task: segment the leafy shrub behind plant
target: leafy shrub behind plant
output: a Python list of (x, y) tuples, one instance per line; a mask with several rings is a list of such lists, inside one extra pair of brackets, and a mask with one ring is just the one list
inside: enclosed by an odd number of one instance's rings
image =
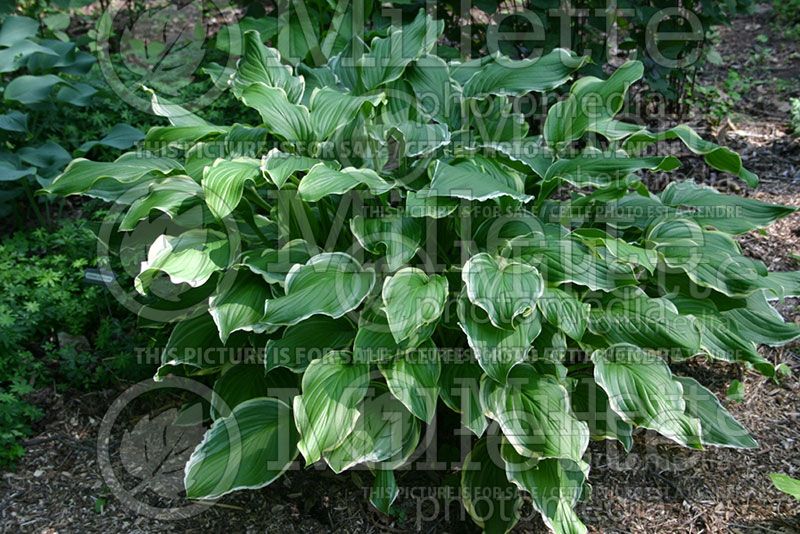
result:
[(132, 353), (135, 344), (144, 345), (145, 338), (130, 335), (136, 323), (133, 316), (120, 308), (103, 287), (86, 285), (83, 271), (95, 263), (96, 239), (87, 222), (68, 221), (51, 231), (40, 228), (29, 232), (18, 232), (0, 242), (0, 350), (4, 356), (0, 360), (0, 466), (12, 465), (25, 451), (19, 441), (30, 433), (32, 423), (42, 415), (41, 410), (27, 400), (29, 395), (42, 388), (53, 387), (58, 390), (76, 389), (81, 390), (108, 386), (120, 380), (135, 379), (147, 373), (148, 367), (138, 365)]
[[(629, 451), (636, 428), (650, 429), (685, 447), (756, 447), (756, 442), (707, 389), (692, 378), (673, 375), (669, 363), (701, 355), (775, 374), (772, 364), (757, 351), (757, 344), (780, 345), (800, 336), (800, 328), (784, 322), (769, 301), (800, 292), (798, 273), (768, 273), (763, 263), (744, 256), (734, 236), (766, 226), (795, 209), (724, 194), (690, 181), (675, 183), (655, 196), (642, 183), (641, 172), (669, 172), (681, 164), (675, 157), (643, 153), (652, 144), (673, 139), (704, 158), (707, 164), (755, 186), (757, 179), (734, 152), (704, 140), (685, 125), (656, 133), (616, 118), (628, 88), (645, 73), (642, 63), (627, 62), (605, 80), (583, 76), (547, 114), (540, 132), (533, 132), (514, 106), (517, 97), (563, 87), (587, 60), (559, 48), (535, 61), (514, 61), (500, 55), (450, 63), (430, 54), (443, 26), (421, 13), (412, 23), (363, 44), (355, 42), (302, 78), (255, 32), (247, 32), (245, 53), (231, 81), (232, 93), (261, 116), (260, 124), (216, 125), (154, 96), (152, 107), (172, 124), (149, 130), (143, 152), (125, 154), (113, 164), (77, 159), (47, 190), (54, 194), (81, 194), (113, 201), (122, 210), (117, 237), (142, 252), (134, 287), (141, 293), (189, 294), (207, 307), (188, 306), (172, 332), (156, 380), (172, 375), (214, 377), (213, 423), (185, 469), (187, 496), (202, 499), (270, 484), (301, 454), (307, 465), (323, 461), (336, 472), (367, 465), (375, 475), (371, 503), (386, 512), (399, 492), (394, 473), (412, 459), (423, 429), (444, 409), (455, 411), (478, 439), (462, 466), (462, 498), (467, 511), (485, 530), (505, 532), (516, 523), (524, 490), (549, 527), (558, 532), (586, 532), (573, 508), (584, 493), (590, 467), (584, 458), (590, 439), (618, 440)], [(165, 229), (146, 237), (140, 227)]]

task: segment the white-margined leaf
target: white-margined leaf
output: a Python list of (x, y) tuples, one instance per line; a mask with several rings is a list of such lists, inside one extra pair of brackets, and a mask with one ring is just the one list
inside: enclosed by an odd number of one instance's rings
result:
[(345, 253), (323, 253), (313, 257), (303, 265), (296, 265), (291, 268), (285, 279), (285, 295), (274, 299), (268, 300), (262, 322), (275, 325), (294, 325), (314, 315), (326, 315), (333, 318), (337, 318), (358, 307), (370, 292), (375, 283), (375, 272), (370, 269), (364, 269), (358, 261)]
[(430, 423), (435, 415), (437, 401), (439, 393), (438, 383), (441, 370), (441, 364), (438, 357), (438, 351), (433, 343), (429, 340), (416, 349), (407, 351), (400, 356), (389, 362), (378, 365), (392, 394), (405, 405), (412, 414), (426, 423)]
[(167, 274), (173, 284), (186, 284), (192, 287), (198, 287), (206, 283), (213, 274), (226, 268), (230, 260), (230, 243), (224, 234), (211, 230), (196, 229), (187, 231), (178, 236), (160, 235), (150, 247), (146, 260), (142, 264), (140, 273), (134, 280), (137, 291), (142, 294), (146, 293), (151, 283), (159, 271)]
[(393, 469), (402, 465), (418, 446), (420, 431), (420, 422), (387, 390), (385, 385), (374, 382), (370, 384), (370, 390), (359, 407), (360, 415), (353, 429), (337, 447), (324, 453), (325, 461), (335, 473), (340, 473), (357, 465), (364, 463), (383, 469)]
[(549, 458), (568, 459), (580, 464), (589, 442), (589, 431), (587, 425), (576, 418), (572, 412), (569, 395), (565, 387), (550, 377), (540, 375), (531, 365), (523, 364), (514, 367), (509, 373), (507, 383), (501, 384), (487, 377), (481, 382), (481, 402), (488, 417), (498, 422), (505, 437), (518, 454), (530, 458), (545, 459)]
[(408, 267), (400, 270), (385, 280), (382, 290), (382, 297), (390, 330), (396, 342), (399, 343), (409, 338), (422, 328), (436, 322), (442, 314), (448, 293), (448, 286), (447, 279), (440, 275), (428, 275), (420, 269)]
[(468, 297), (471, 302), (485, 311), (494, 326), (501, 329), (514, 329), (517, 318), (534, 313), (536, 304), (544, 289), (544, 282), (537, 269), (529, 264), (485, 253), (479, 253), (468, 260), (463, 268), (462, 275)]
[(395, 184), (380, 177), (375, 171), (366, 168), (360, 169), (348, 167), (341, 170), (337, 170), (320, 163), (311, 168), (304, 178), (302, 179), (298, 188), (298, 195), (304, 202), (316, 202), (325, 197), (332, 195), (341, 195), (355, 188), (364, 187), (374, 194), (379, 195), (387, 192), (394, 188)]
[(413, 259), (421, 246), (423, 234), (423, 224), (419, 219), (407, 217), (399, 213), (389, 213), (379, 218), (366, 218), (360, 215), (353, 217), (350, 221), (350, 228), (360, 245), (370, 253), (385, 256), (388, 269), (392, 272), (396, 271)]
[(282, 474), (290, 465), (297, 454), (297, 434), (292, 423), (292, 411), (284, 402), (272, 398), (256, 398), (238, 405), (229, 416), (217, 419), (193, 453), (185, 469), (185, 484), (187, 497), (194, 499), (213, 499), (239, 489), (256, 489), (268, 485)]
[(666, 362), (659, 356), (652, 354), (630, 344), (618, 344), (605, 349), (595, 351), (592, 355), (592, 360), (595, 364), (594, 375), (596, 381), (606, 392), (612, 409), (624, 420), (633, 425), (651, 429), (684, 446), (697, 449), (702, 448), (700, 421), (687, 413), (681, 383), (674, 378)]
[(359, 407), (368, 391), (369, 379), (369, 366), (365, 364), (350, 363), (351, 354), (342, 352), (332, 352), (322, 358), (313, 360), (307, 367), (302, 380), (302, 394), (294, 399), (294, 419), (301, 436), (298, 447), (309, 466), (319, 460), (323, 454), (340, 446), (354, 429), (361, 414)]

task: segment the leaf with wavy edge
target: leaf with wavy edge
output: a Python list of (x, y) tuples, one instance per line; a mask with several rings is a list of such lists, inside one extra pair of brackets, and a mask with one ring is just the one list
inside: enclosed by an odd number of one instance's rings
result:
[(463, 86), (463, 98), (483, 98), (490, 95), (519, 97), (531, 92), (542, 92), (554, 89), (567, 81), (573, 72), (585, 64), (590, 58), (577, 56), (573, 52), (558, 48), (537, 59), (514, 60), (497, 53), (479, 66)]
[(147, 260), (142, 263), (140, 272), (134, 280), (135, 290), (144, 295), (158, 272), (165, 272), (173, 284), (186, 284), (192, 287), (199, 287), (206, 283), (213, 274), (226, 268), (230, 259), (229, 241), (223, 233), (211, 230), (193, 229), (178, 236), (160, 235), (149, 248)]
[(262, 185), (265, 181), (261, 168), (261, 161), (253, 158), (237, 158), (232, 160), (218, 159), (210, 166), (206, 167), (203, 174), (202, 185), (206, 203), (211, 211), (217, 218), (222, 219), (232, 213), (240, 203), (246, 184)]
[(385, 385), (373, 381), (370, 385), (370, 391), (359, 407), (360, 415), (353, 429), (337, 447), (324, 453), (324, 459), (335, 473), (340, 473), (357, 465), (364, 463), (384, 469), (393, 469), (403, 465), (416, 448), (419, 441), (420, 431), (420, 424), (399, 400), (388, 392)]
[(295, 77), (290, 66), (282, 64), (280, 52), (275, 49), (264, 46), (259, 32), (255, 30), (249, 30), (244, 33), (243, 39), (244, 49), (242, 57), (238, 61), (235, 73), (231, 80), (232, 91), (237, 98), (241, 97), (246, 89), (254, 83), (260, 82), (266, 85), (283, 89), (289, 101), (294, 104), (300, 103), (305, 89), (303, 76)]
[(448, 293), (448, 286), (447, 279), (440, 275), (428, 275), (422, 270), (410, 267), (406, 267), (396, 272), (393, 276), (386, 278), (382, 290), (382, 297), (390, 330), (396, 342), (399, 343), (409, 338), (422, 328), (439, 320), (444, 308)]
[(314, 315), (326, 315), (336, 319), (358, 307), (371, 291), (375, 283), (375, 272), (370, 269), (364, 269), (358, 261), (346, 254), (338, 253), (323, 253), (315, 256), (302, 265), (294, 265), (286, 276), (284, 296), (267, 301), (262, 322), (274, 325), (291, 325), (296, 324)]
[(540, 514), (547, 527), (556, 534), (584, 534), (588, 531), (575, 512), (574, 508), (583, 493), (586, 482), (588, 467), (570, 460), (558, 459), (548, 459), (540, 460), (523, 457), (505, 440), (500, 448), (507, 478), (520, 489), (529, 493), (534, 507)]
[(361, 415), (359, 407), (368, 391), (369, 379), (369, 366), (365, 364), (350, 363), (350, 353), (332, 352), (325, 356), (310, 362), (302, 378), (302, 395), (295, 397), (293, 406), (295, 423), (301, 436), (297, 446), (309, 466), (319, 460), (325, 452), (333, 450), (343, 443), (354, 429)]
[(505, 437), (519, 454), (525, 457), (543, 459), (552, 458), (569, 459), (581, 464), (589, 441), (589, 431), (587, 425), (576, 418), (572, 412), (569, 395), (565, 387), (550, 377), (541, 375), (531, 365), (521, 364), (511, 369), (506, 385), (486, 377), (482, 380), (480, 396), (486, 415), (499, 423)]
[(355, 188), (365, 186), (372, 194), (379, 195), (387, 192), (395, 187), (395, 183), (384, 179), (373, 170), (368, 168), (358, 169), (351, 167), (347, 167), (341, 170), (336, 170), (321, 163), (311, 168), (304, 178), (302, 179), (298, 188), (298, 195), (304, 202), (316, 202), (330, 195), (341, 195)]
[(468, 298), (472, 303), (485, 311), (494, 326), (501, 329), (513, 329), (516, 318), (526, 316), (534, 312), (536, 304), (544, 289), (544, 281), (536, 268), (528, 264), (498, 256), (493, 256), (487, 253), (479, 253), (469, 259), (464, 266), (462, 272), (462, 279), (465, 285)]
[(698, 419), (687, 414), (682, 385), (672, 374), (666, 362), (660, 357), (631, 344), (618, 344), (605, 349), (595, 351), (590, 358), (595, 365), (594, 374), (595, 380), (607, 393), (611, 407), (622, 419), (631, 424), (653, 430), (686, 447), (701, 449), (701, 425)]
[(187, 497), (191, 499), (214, 499), (240, 489), (257, 489), (268, 485), (280, 476), (291, 464), (297, 454), (297, 434), (293, 427), (291, 408), (281, 401), (271, 398), (256, 398), (235, 406), (230, 416), (217, 419), (195, 450), (186, 466), (184, 482)]

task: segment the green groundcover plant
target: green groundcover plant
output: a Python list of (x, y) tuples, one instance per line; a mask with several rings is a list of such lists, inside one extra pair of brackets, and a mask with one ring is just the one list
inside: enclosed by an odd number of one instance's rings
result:
[(335, 472), (366, 466), (375, 476), (370, 501), (387, 512), (399, 491), (394, 473), (413, 464), (424, 426), (433, 424), (439, 408), (459, 412), (463, 425), (479, 438), (462, 464), (462, 500), (468, 512), (487, 531), (505, 532), (516, 524), (524, 491), (554, 532), (586, 532), (573, 507), (587, 492), (589, 439), (615, 440), (630, 451), (635, 428), (650, 429), (687, 448), (758, 446), (706, 387), (691, 378), (672, 374), (670, 363), (701, 356), (750, 366), (769, 377), (776, 371), (756, 345), (782, 345), (800, 336), (798, 326), (785, 323), (770, 301), (799, 293), (799, 273), (769, 273), (762, 263), (745, 256), (734, 238), (793, 212), (792, 208), (724, 194), (689, 180), (672, 183), (660, 194), (649, 193), (639, 173), (676, 170), (679, 160), (647, 150), (671, 140), (752, 186), (758, 182), (734, 152), (704, 140), (685, 125), (657, 132), (617, 119), (629, 87), (644, 75), (640, 62), (626, 62), (605, 80), (584, 76), (532, 127), (516, 106), (519, 96), (563, 87), (588, 60), (559, 48), (535, 60), (511, 60), (498, 54), (458, 64), (430, 55), (443, 25), (422, 13), (408, 26), (391, 28), (368, 43), (354, 39), (324, 66), (305, 69), (302, 78), (252, 31), (245, 34), (245, 52), (229, 82), (233, 95), (263, 118), (260, 124), (215, 125), (153, 95), (153, 110), (172, 124), (150, 129), (140, 151), (125, 154), (112, 163), (75, 159), (47, 190), (54, 194), (81, 194), (113, 201), (122, 214), (111, 229), (128, 250), (139, 249), (135, 290), (164, 300), (174, 325), (156, 380), (179, 374), (213, 380), (212, 424), (185, 468), (185, 487), (190, 499), (209, 499), (270, 484), (301, 457), (307, 466), (323, 461)]

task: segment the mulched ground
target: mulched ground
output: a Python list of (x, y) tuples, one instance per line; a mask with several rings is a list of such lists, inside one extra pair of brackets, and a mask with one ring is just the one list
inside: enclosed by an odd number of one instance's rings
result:
[[(336, 477), (328, 471), (293, 471), (267, 489), (230, 495), (192, 519), (166, 521), (138, 515), (116, 499), (100, 475), (97, 459), (97, 434), (102, 419), (118, 390), (75, 396), (46, 391), (39, 398), (48, 415), (38, 434), (27, 441), (28, 453), (14, 473), (3, 473), (0, 482), (0, 528), (4, 532), (154, 532), (228, 531), (321, 532), (477, 531), (452, 498), (456, 476), (405, 472), (398, 478), (403, 490), (394, 517), (385, 517), (371, 510), (364, 497), (371, 476), (364, 472)], [(637, 432), (634, 451), (627, 456), (616, 444), (596, 443), (590, 446), (592, 494), (577, 510), (593, 532), (800, 532), (800, 506), (773, 488), (767, 475), (777, 471), (800, 477), (800, 344), (795, 343), (781, 349), (765, 349), (763, 354), (775, 363), (787, 363), (796, 374), (779, 385), (734, 365), (690, 363), (678, 371), (695, 377), (720, 395), (730, 412), (749, 429), (762, 447), (751, 452), (717, 448), (691, 453), (649, 433)], [(729, 67), (762, 81), (736, 105), (734, 116), (719, 129), (704, 128), (700, 117), (693, 120), (702, 130), (743, 153), (748, 166), (759, 174), (763, 182), (756, 192), (734, 186), (740, 193), (769, 201), (800, 206), (800, 143), (788, 133), (788, 93), (775, 94), (776, 79), (794, 80), (795, 97), (800, 64), (797, 43), (787, 42), (772, 24), (768, 11), (739, 20), (720, 34), (724, 67), (710, 68), (701, 76), (701, 84), (723, 80)], [(800, 215), (793, 215), (761, 233), (756, 232), (741, 239), (747, 252), (775, 270), (800, 269)], [(733, 378), (745, 382), (746, 400), (738, 404), (725, 400), (725, 390)], [(518, 532), (543, 532), (543, 525), (526, 504)], [(754, 38), (765, 33), (778, 61), (752, 60), (761, 46)], [(182, 506), (187, 503), (179, 496), (166, 500), (144, 492), (137, 497), (151, 504)], [(795, 299), (779, 307), (788, 319), (800, 323), (800, 309)], [(732, 185), (713, 174), (702, 178), (724, 189)], [(146, 410), (123, 413), (133, 427)]]

